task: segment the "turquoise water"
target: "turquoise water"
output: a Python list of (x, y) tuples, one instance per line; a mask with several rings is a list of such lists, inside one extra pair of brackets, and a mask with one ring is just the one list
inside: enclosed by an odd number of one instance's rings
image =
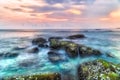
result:
[[(27, 47), (32, 46), (31, 41), (35, 36), (41, 36), (47, 38), (51, 36), (60, 36), (65, 37), (69, 35), (82, 33), (82, 34), (86, 35), (87, 38), (83, 39), (71, 40), (79, 44), (83, 44), (94, 48), (99, 50), (102, 51), (103, 55), (99, 57), (94, 56), (86, 57), (82, 58), (78, 56), (76, 59), (73, 59), (69, 58), (63, 50), (59, 50), (59, 53), (61, 53), (63, 58), (65, 59), (65, 61), (56, 63), (52, 63), (49, 61), (47, 53), (48, 53), (49, 49), (47, 48), (39, 48), (39, 50), (40, 50), (38, 54), (29, 54), (23, 51), (20, 51), (20, 55), (18, 57), (12, 58), (8, 58), (0, 57), (0, 77), (11, 76), (24, 75), (40, 73), (61, 72), (59, 73), (63, 74), (70, 73), (74, 75), (76, 74), (77, 69), (76, 67), (80, 64), (84, 62), (91, 61), (100, 58), (104, 59), (108, 61), (116, 63), (120, 63), (120, 32), (118, 31), (84, 31), (68, 30), (60, 31), (52, 30), (48, 31), (50, 30), (44, 31), (46, 30), (42, 30), (38, 32), (33, 31), (29, 32), (11, 32), (7, 31), (7, 32), (4, 31), (0, 32), (0, 53), (9, 52), (15, 47), (19, 46), (20, 47)], [(26, 63), (31, 64), (26, 67), (23, 67), (19, 65), (22, 63)], [(112, 54), (115, 58), (108, 57), (107, 58), (106, 53)]]

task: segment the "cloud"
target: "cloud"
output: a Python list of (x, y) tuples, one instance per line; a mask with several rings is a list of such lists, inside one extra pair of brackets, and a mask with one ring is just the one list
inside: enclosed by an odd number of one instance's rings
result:
[(32, 12), (39, 13), (43, 12), (56, 11), (61, 11), (65, 9), (60, 7), (47, 6), (42, 7), (38, 6), (28, 6), (30, 7), (26, 7), (32, 9), (34, 11)]
[(118, 0), (110, 0), (112, 1), (108, 0), (104, 1), (106, 0), (97, 0), (93, 3), (95, 4), (89, 5), (87, 7), (83, 12), (83, 17), (91, 18), (95, 17), (99, 17), (108, 16), (110, 12), (111, 12), (117, 8), (118, 8), (119, 2), (118, 4)]
[(119, 18), (120, 16), (120, 0), (4, 0), (0, 0), (0, 20), (5, 20), (11, 22), (17, 23), (26, 22), (26, 23), (30, 22), (31, 24), (34, 23), (53, 22), (71, 22), (80, 23), (84, 22), (84, 24), (90, 24), (90, 25), (94, 23), (108, 21), (113, 21), (120, 20)]
[(119, 18), (120, 20), (120, 9), (117, 10), (113, 11), (112, 11), (109, 16), (113, 18)]
[(78, 4), (76, 5), (80, 4), (78, 5), (83, 4), (93, 4), (95, 0), (45, 0), (46, 3), (51, 4), (58, 4), (56, 3), (65, 4), (67, 5), (68, 4)]
[(81, 15), (83, 13), (78, 9), (69, 9), (67, 10), (66, 11), (66, 12), (76, 15)]

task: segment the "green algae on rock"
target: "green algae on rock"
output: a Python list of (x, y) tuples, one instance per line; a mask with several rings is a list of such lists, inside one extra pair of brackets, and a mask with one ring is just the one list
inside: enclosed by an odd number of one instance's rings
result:
[(59, 49), (60, 48), (60, 44), (59, 40), (55, 39), (50, 39), (50, 48), (55, 49)]
[(61, 75), (58, 73), (55, 73), (51, 74), (38, 74), (34, 75), (24, 76), (12, 77), (4, 78), (1, 80), (61, 80)]
[(79, 66), (78, 70), (78, 74), (79, 80), (120, 80), (120, 66), (117, 65), (106, 61), (101, 59), (100, 59), (93, 61), (84, 63)]
[(69, 57), (74, 58), (78, 56), (79, 53), (81, 55), (79, 56), (84, 56), (97, 55), (101, 55), (101, 52), (100, 51), (86, 46), (74, 43), (75, 42), (67, 41), (62, 41), (64, 40), (61, 41), (57, 39), (51, 39), (50, 42), (50, 47), (53, 49), (64, 49), (67, 53)]

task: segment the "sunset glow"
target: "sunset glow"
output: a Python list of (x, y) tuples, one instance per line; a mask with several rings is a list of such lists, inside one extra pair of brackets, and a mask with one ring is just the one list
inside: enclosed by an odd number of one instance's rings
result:
[[(39, 24), (43, 24), (49, 23), (50, 25), (57, 22), (59, 26), (60, 24), (62, 28), (63, 25), (66, 25), (66, 27), (69, 22), (73, 22), (73, 24), (81, 24), (86, 26), (89, 25), (93, 25), (93, 22), (94, 20), (94, 24), (96, 27), (100, 28), (99, 25), (100, 24), (104, 25), (105, 21), (107, 23), (105, 24), (111, 25), (110, 23), (108, 24), (108, 22), (114, 22), (114, 24), (116, 20), (116, 27), (120, 27), (118, 22), (120, 21), (120, 4), (119, 0), (82, 0), (0, 0), (0, 17), (1, 25), (4, 25), (8, 27), (6, 28), (12, 28), (7, 26), (9, 25), (13, 25), (12, 26), (15, 24), (21, 26), (24, 24), (28, 26), (33, 25)], [(78, 28), (82, 28), (82, 26), (78, 26)], [(65, 24), (61, 25), (61, 23), (62, 22)], [(1, 28), (5, 28), (1, 26), (0, 26)], [(24, 27), (20, 27), (18, 28), (22, 28)], [(89, 28), (89, 27), (90, 26), (86, 27)], [(106, 28), (105, 25), (104, 27)], [(97, 22), (98, 24), (96, 24)], [(37, 25), (39, 26), (41, 25)], [(15, 28), (14, 26), (13, 28)], [(40, 28), (42, 27), (38, 27)]]

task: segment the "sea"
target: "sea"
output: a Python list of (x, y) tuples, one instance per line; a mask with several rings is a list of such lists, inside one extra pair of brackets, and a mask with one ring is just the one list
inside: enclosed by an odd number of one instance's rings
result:
[[(111, 29), (113, 30), (105, 29), (89, 29), (75, 30), (67, 29), (63, 30), (51, 29), (43, 29), (41, 30), (0, 30), (0, 75), (1, 78), (6, 77), (16, 76), (25, 75), (41, 74), (48, 73), (52, 73), (57, 72), (62, 74), (66, 74), (68, 73), (71, 75), (75, 76), (77, 73), (77, 68), (80, 64), (98, 59), (103, 59), (113, 63), (120, 64), (120, 30), (118, 29)], [(51, 50), (48, 48), (39, 48), (39, 53), (37, 54), (28, 54), (25, 52), (20, 50), (20, 52), (19, 56), (12, 58), (4, 58), (4, 56), (1, 56), (1, 54), (5, 54), (7, 52), (12, 52), (13, 49), (17, 47), (31, 47), (33, 46), (31, 42), (35, 37), (43, 37), (47, 39), (50, 37), (58, 37), (56, 36), (62, 37), (66, 40), (68, 39), (64, 38), (70, 35), (74, 35), (75, 34), (84, 34), (86, 37), (87, 38), (70, 40), (76, 43), (86, 45), (84, 46), (92, 47), (92, 48), (100, 50), (103, 54), (102, 56), (94, 56), (82, 57), (78, 56), (77, 58), (72, 59), (67, 56), (65, 51), (61, 50), (58, 52), (61, 53), (66, 60), (62, 62), (54, 63), (53, 63), (50, 61), (49, 61), (47, 53)], [(27, 64), (32, 64), (26, 67), (21, 67), (19, 64), (21, 63), (24, 62)], [(108, 56), (109, 53), (112, 57)]]

